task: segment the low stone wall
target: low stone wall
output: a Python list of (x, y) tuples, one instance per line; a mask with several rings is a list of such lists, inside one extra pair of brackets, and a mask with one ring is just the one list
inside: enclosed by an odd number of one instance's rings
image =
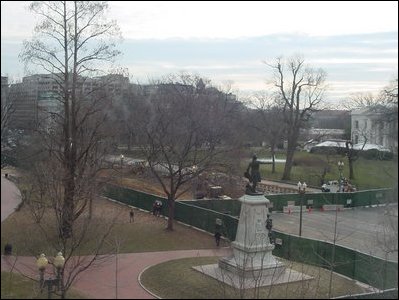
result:
[(297, 193), (297, 189), (293, 187), (293, 188), (278, 186), (280, 185), (273, 185), (261, 183), (259, 183), (256, 188), (266, 194), (288, 194)]

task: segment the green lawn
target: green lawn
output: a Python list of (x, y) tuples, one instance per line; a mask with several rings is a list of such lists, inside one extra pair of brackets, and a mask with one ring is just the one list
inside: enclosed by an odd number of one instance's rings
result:
[[(96, 209), (106, 212), (106, 215), (98, 213), (92, 220), (93, 225), (87, 239), (82, 244), (78, 254), (85, 255), (92, 254), (98, 239), (101, 234), (102, 228), (106, 228), (106, 224), (111, 216), (116, 213), (118, 217), (113, 229), (100, 253), (114, 253), (116, 242), (120, 243), (120, 253), (178, 250), (201, 249), (210, 249), (216, 247), (213, 236), (206, 233), (191, 229), (176, 222), (174, 225), (174, 231), (169, 231), (165, 230), (167, 222), (164, 218), (158, 218), (149, 213), (135, 210), (135, 221), (130, 224), (128, 215), (130, 210), (126, 206), (114, 204), (103, 199), (96, 201)], [(50, 217), (44, 219), (48, 222), (39, 224), (35, 223), (26, 207), (19, 211), (14, 213), (2, 223), (1, 230), (1, 246), (4, 250), (4, 245), (9, 242), (13, 245), (13, 255), (38, 255), (43, 252), (49, 255), (55, 255), (54, 246), (48, 241), (55, 240), (56, 230), (50, 230), (51, 234), (45, 237), (40, 231), (38, 226), (41, 225), (48, 229), (55, 226), (50, 221)]]
[[(299, 181), (305, 181), (308, 185), (320, 186), (320, 179), (325, 166), (329, 169), (324, 180), (338, 180), (339, 174), (337, 163), (341, 159), (345, 164), (343, 172), (343, 177), (349, 178), (349, 169), (347, 161), (344, 156), (336, 155), (314, 154), (302, 151), (294, 154), (294, 165), (291, 172), (291, 180), (294, 184)], [(398, 175), (398, 168), (397, 161), (370, 160), (360, 157), (354, 163), (354, 169), (355, 179), (350, 182), (360, 190), (379, 188), (390, 188), (397, 185)], [(261, 165), (261, 171), (262, 179), (281, 180), (284, 168), (284, 164), (276, 164), (276, 172), (273, 174), (271, 173), (272, 165)], [(243, 172), (247, 167), (251, 157), (251, 153), (256, 153), (259, 158), (271, 158), (270, 153), (262, 148), (255, 148), (248, 151), (248, 159), (243, 160), (241, 165)], [(275, 158), (285, 158), (284, 153), (278, 153)]]
[[(47, 299), (47, 292), (45, 289), (41, 294), (38, 283), (30, 279), (15, 273), (1, 272), (1, 299)], [(71, 299), (81, 299), (87, 298), (73, 290), (71, 290), (67, 293), (67, 297)], [(52, 293), (52, 297), (56, 299), (60, 299), (60, 297)]]
[[(217, 263), (218, 258), (214, 257), (202, 257), (200, 258), (192, 258), (169, 261), (152, 267), (145, 271), (141, 277), (143, 285), (151, 291), (162, 298), (177, 299), (235, 299), (240, 298), (239, 291), (214, 279), (202, 274), (190, 267)], [(312, 298), (315, 299), (328, 298), (330, 272), (324, 269), (312, 266), (289, 262), (282, 260), (288, 266), (297, 271), (302, 272), (315, 278), (314, 279), (303, 283), (297, 282), (286, 284), (276, 285), (272, 287), (263, 287), (259, 289), (259, 299), (263, 299), (267, 298), (274, 299)], [(340, 276), (333, 274), (332, 281), (332, 297), (348, 294), (353, 294), (365, 292), (365, 290), (357, 285), (351, 280), (346, 279)], [(244, 298), (253, 298), (255, 289), (250, 289), (245, 292)]]

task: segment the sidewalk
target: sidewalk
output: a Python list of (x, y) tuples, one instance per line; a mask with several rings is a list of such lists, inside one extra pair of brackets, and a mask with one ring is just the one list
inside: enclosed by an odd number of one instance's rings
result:
[(21, 201), (21, 195), (19, 190), (14, 183), (4, 178), (4, 176), (2, 173), (1, 180), (1, 222), (3, 222), (8, 216), (14, 212), (14, 210), (18, 205)]
[[(261, 183), (263, 184), (273, 186), (278, 186), (284, 188), (288, 188), (297, 190), (298, 189), (297, 185), (293, 184), (283, 183), (277, 181), (263, 180), (262, 178)], [(314, 193), (321, 193), (321, 189), (317, 189), (308, 187), (306, 189), (307, 192)]]
[[(141, 272), (146, 268), (150, 266), (171, 260), (189, 257), (222, 256), (226, 256), (231, 254), (231, 248), (218, 248), (207, 250), (189, 250), (135, 253), (126, 253), (115, 256), (101, 256), (102, 259), (80, 274), (74, 282), (73, 287), (88, 297), (95, 299), (108, 299), (112, 298), (133, 299), (154, 299), (154, 297), (142, 288), (139, 283), (138, 278)], [(22, 257), (7, 256), (1, 255), (1, 271), (7, 271), (14, 270), (12, 272), (21, 273), (32, 278), (38, 279), (39, 275), (36, 264), (36, 257)], [(4, 178), (4, 173), (1, 177), (1, 221), (5, 220), (9, 215), (13, 213), (15, 208), (21, 202), (21, 195), (17, 187), (10, 181)], [(46, 279), (53, 274), (47, 274)]]
[[(112, 299), (116, 298), (125, 299), (154, 299), (154, 297), (142, 288), (139, 283), (138, 278), (141, 272), (147, 267), (171, 260), (189, 257), (222, 256), (226, 256), (231, 254), (231, 248), (218, 248), (220, 249), (200, 250), (186, 250), (120, 254), (116, 256), (105, 257), (105, 259), (81, 273), (75, 281), (73, 286), (76, 290), (93, 299)], [(15, 264), (14, 273), (17, 270), (38, 279), (38, 273), (35, 258), (31, 257), (18, 257)], [(1, 270), (9, 270), (15, 261), (15, 257), (9, 256), (2, 256), (1, 263)], [(116, 257), (118, 267), (116, 272)], [(116, 285), (116, 274), (118, 279)]]

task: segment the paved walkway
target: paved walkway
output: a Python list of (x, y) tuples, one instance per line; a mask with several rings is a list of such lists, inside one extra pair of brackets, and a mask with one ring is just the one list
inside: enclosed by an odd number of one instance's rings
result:
[[(94, 299), (107, 299), (111, 298), (134, 299), (154, 299), (154, 297), (143, 289), (140, 285), (138, 279), (141, 272), (147, 267), (170, 260), (189, 257), (222, 256), (226, 256), (231, 254), (231, 248), (217, 248), (219, 249), (201, 250), (189, 250), (154, 252), (120, 254), (117, 256), (101, 256), (101, 262), (97, 262), (88, 269), (81, 273), (75, 281), (73, 287), (87, 296)], [(1, 255), (1, 271), (8, 271), (13, 269), (13, 272), (21, 273), (32, 278), (38, 279), (38, 271), (36, 265), (36, 258), (32, 257), (23, 257), (5, 256)], [(21, 200), (20, 192), (16, 186), (2, 175), (1, 178), (1, 221), (5, 220), (14, 210)], [(53, 275), (47, 274), (46, 278)], [(118, 279), (116, 282), (116, 274)]]
[[(147, 267), (167, 261), (181, 258), (192, 257), (219, 256), (226, 256), (231, 254), (231, 248), (218, 248), (220, 249), (202, 250), (188, 250), (120, 254), (117, 256), (106, 257), (102, 256), (103, 260), (81, 273), (74, 283), (73, 287), (87, 296), (94, 299), (110, 299), (114, 298), (125, 299), (154, 299), (154, 297), (141, 287), (138, 280), (140, 273)], [(20, 272), (34, 278), (38, 278), (38, 273), (35, 263), (35, 258), (31, 257), (22, 257), (2, 256), (1, 263), (1, 270), (9, 270), (14, 266), (14, 272)], [(118, 279), (116, 288), (116, 275)]]
[[(288, 188), (297, 190), (298, 188), (296, 184), (282, 183), (282, 182), (267, 180), (263, 180), (262, 178), (261, 183), (267, 185), (278, 186), (282, 188)], [(321, 189), (319, 189), (307, 187), (306, 190), (309, 194), (309, 192), (314, 193), (321, 193)]]
[(15, 185), (15, 184), (8, 180), (4, 178), (4, 176), (2, 173), (1, 180), (1, 222), (2, 222), (11, 214), (21, 201), (21, 195), (19, 190)]

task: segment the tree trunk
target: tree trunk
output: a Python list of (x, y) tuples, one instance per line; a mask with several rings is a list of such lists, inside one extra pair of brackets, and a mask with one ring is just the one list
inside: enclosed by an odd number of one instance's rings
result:
[(66, 181), (65, 187), (64, 190), (64, 201), (63, 205), (62, 218), (61, 235), (63, 240), (70, 238), (72, 234), (72, 229), (74, 214), (74, 194), (75, 186), (74, 179), (70, 177)]
[(349, 172), (349, 179), (351, 180), (355, 179), (353, 167), (353, 161), (351, 156), (348, 156)]
[(275, 172), (275, 146), (273, 143), (271, 146), (272, 163), (272, 174), (276, 173)]
[(346, 154), (348, 159), (349, 171), (349, 179), (352, 180), (356, 177), (354, 175), (353, 164), (354, 160), (356, 160), (355, 156), (357, 155), (353, 149), (353, 145), (351, 141), (347, 141), (345, 144), (346, 148)]
[(175, 203), (174, 196), (170, 195), (169, 197), (168, 195), (168, 219), (167, 230), (169, 230), (173, 231), (173, 223), (174, 217)]
[(293, 162), (293, 159), (295, 150), (295, 146), (292, 146), (296, 144), (294, 144), (292, 145), (290, 144), (288, 145), (286, 161), (284, 171), (282, 178), (282, 180), (290, 180), (290, 175)]
[(128, 137), (128, 143), (127, 148), (129, 152), (131, 150), (131, 146), (132, 134), (133, 133), (129, 132)]

